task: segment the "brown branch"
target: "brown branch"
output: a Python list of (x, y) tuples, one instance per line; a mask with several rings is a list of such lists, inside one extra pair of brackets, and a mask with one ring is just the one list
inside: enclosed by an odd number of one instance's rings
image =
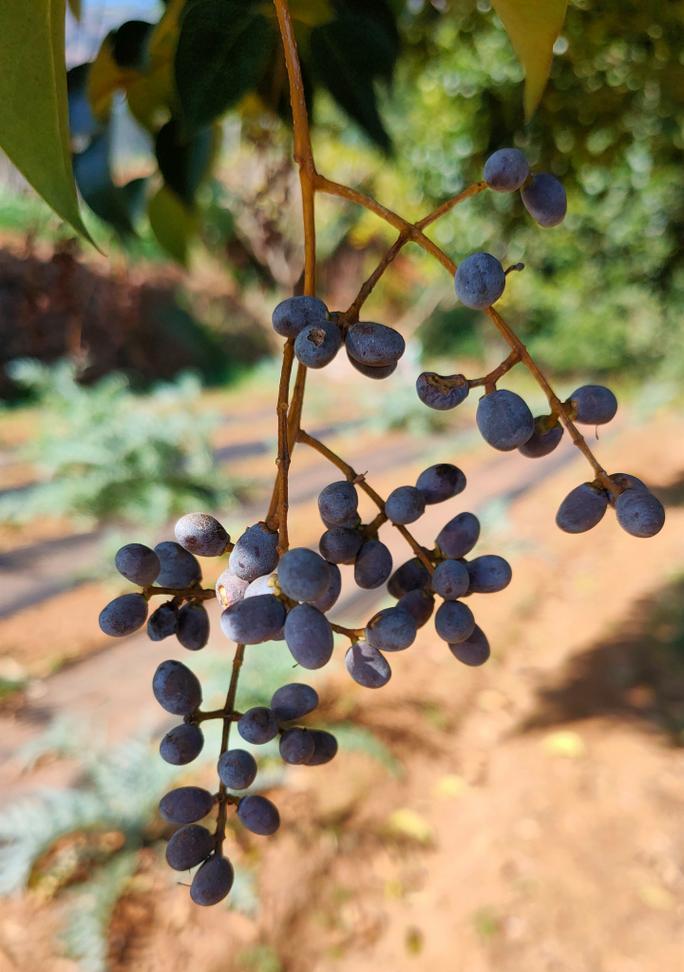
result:
[(383, 524), (389, 520), (383, 508), (370, 523), (364, 526), (363, 530), (368, 535), (374, 535)]
[(343, 198), (362, 206), (377, 215), (398, 230), (407, 234), (408, 239), (418, 244), (436, 259), (451, 273), (455, 273), (455, 264), (446, 254), (415, 225), (381, 204), (374, 199), (349, 187), (317, 174), (315, 183), (318, 190)]
[(350, 638), (350, 640), (354, 642), (360, 640), (365, 635), (365, 629), (354, 629), (337, 624), (331, 622), (331, 626), (334, 631)]
[(279, 535), (278, 549), (281, 554), (286, 552), (289, 546), (288, 527), (288, 510), (289, 506), (288, 493), (290, 458), (291, 452), (288, 442), (288, 426), (289, 390), (294, 356), (292, 339), (288, 339), (284, 345), (276, 408), (278, 433), (278, 442), (276, 462), (278, 469), (266, 522), (271, 529), (278, 529)]
[[(305, 266), (304, 271), (304, 295), (315, 296), (316, 277), (315, 181), (317, 176), (311, 143), (309, 122), (304, 87), (295, 34), (289, 9), (286, 0), (274, 0), (275, 9), (286, 63), (293, 123), (294, 157), (298, 165), (302, 198)], [(299, 363), (292, 400), (284, 404), (280, 393), (278, 403), (278, 476), (275, 484), (267, 517), (267, 523), (278, 523), (280, 552), (287, 550), (288, 542), (287, 518), (288, 510), (288, 483), (289, 467), (300, 423), (306, 380), (306, 368)], [(290, 341), (284, 351), (283, 369), (286, 367), (285, 356), (294, 353)], [(292, 362), (291, 356), (288, 367), (288, 394)]]
[(148, 599), (153, 596), (164, 595), (169, 595), (182, 600), (209, 600), (216, 597), (216, 593), (214, 589), (192, 588), (181, 590), (165, 587), (161, 587), (149, 586), (142, 591), (144, 597)]
[[(231, 677), (223, 710), (230, 714), (223, 719), (221, 745), (219, 757), (228, 750), (231, 723), (234, 710), (240, 669), (243, 661), (245, 648), (244, 644), (238, 644), (233, 659)], [(217, 818), (215, 837), (215, 849), (219, 852), (225, 838), (225, 829), (228, 803), (231, 802), (226, 786), (221, 782), (219, 787), (218, 796), (219, 808)]]
[[(415, 231), (420, 231), (450, 211), (459, 204), (488, 188), (487, 183), (483, 181), (474, 184), (447, 200), (430, 213), (414, 224), (410, 224), (401, 230), (394, 244), (386, 252), (369, 278), (365, 281), (355, 299), (343, 316), (346, 322), (353, 322), (357, 320), (361, 308), (380, 279), (407, 242), (412, 239)], [(382, 207), (383, 211), (382, 218), (386, 218), (391, 212)], [(320, 185), (321, 176), (318, 180)]]
[(353, 302), (342, 316), (345, 323), (353, 323), (358, 321), (361, 308), (384, 273), (398, 255), (408, 240), (408, 235), (405, 231), (401, 231), (393, 245), (387, 251), (372, 273), (363, 284)]
[(423, 229), (437, 220), (450, 211), (462, 202), (480, 193), (488, 188), (488, 184), (484, 180), (471, 185), (446, 201), (420, 220), (414, 224), (419, 229)]
[(566, 428), (574, 444), (585, 457), (596, 474), (596, 478), (604, 488), (612, 495), (619, 495), (620, 490), (613, 482), (598, 461), (574, 423), (569, 410), (563, 402), (558, 398), (549, 382), (528, 351), (526, 347), (511, 328), (493, 307), (488, 307), (485, 312), (493, 322), (510, 347), (516, 351), (520, 359), (525, 365), (546, 394), (553, 414), (557, 416)]
[(198, 724), (205, 721), (220, 718), (232, 722), (237, 721), (243, 714), (236, 711), (230, 711), (222, 708), (220, 709), (204, 711), (200, 710), (195, 713), (192, 718), (192, 724)]
[(290, 452), (292, 452), (296, 442), (298, 432), (300, 427), (307, 373), (307, 368), (300, 363), (297, 369), (288, 420), (288, 441)]
[(315, 193), (316, 172), (311, 143), (309, 124), (305, 93), (296, 39), (289, 8), (286, 0), (274, 0), (288, 76), (293, 122), (294, 156), (299, 168), (303, 212), (305, 257), (304, 294), (315, 295), (316, 261)]
[(494, 389), (498, 380), (505, 374), (511, 370), (520, 360), (520, 354), (517, 348), (514, 348), (504, 361), (498, 366), (487, 374), (479, 378), (467, 380), (470, 388), (484, 386), (486, 391), (488, 392)]
[[(620, 492), (591, 451), (586, 441), (574, 424), (567, 408), (559, 399), (543, 373), (516, 334), (493, 307), (484, 310), (511, 348), (517, 351), (520, 358), (545, 393), (553, 413), (557, 415), (567, 429), (574, 444), (585, 457), (596, 474), (596, 478), (613, 496)], [(449, 209), (447, 202), (416, 224), (411, 223), (370, 197), (326, 178), (318, 173), (315, 185), (322, 191), (353, 201), (379, 216), (437, 259), (452, 276), (456, 273), (457, 265), (453, 260), (421, 231), (420, 227), (424, 220), (433, 221)], [(469, 194), (475, 194), (476, 183)]]

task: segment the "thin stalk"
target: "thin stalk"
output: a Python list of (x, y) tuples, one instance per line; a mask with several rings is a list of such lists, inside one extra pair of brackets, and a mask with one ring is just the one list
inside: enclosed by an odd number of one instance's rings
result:
[(215, 589), (190, 588), (179, 591), (173, 588), (151, 586), (143, 589), (143, 596), (147, 599), (153, 596), (166, 595), (172, 596), (181, 600), (209, 600), (216, 597)]
[[(223, 710), (231, 714), (223, 719), (220, 756), (228, 750), (231, 722), (234, 709), (240, 670), (244, 657), (245, 646), (238, 643), (233, 659), (231, 677)], [(226, 787), (221, 781), (218, 792), (218, 810), (215, 837), (215, 849), (219, 852), (225, 838), (225, 831), (227, 811), (227, 807), (230, 800), (228, 796)]]
[(314, 295), (316, 282), (316, 239), (315, 216), (315, 194), (316, 172), (312, 149), (304, 86), (299, 58), (296, 38), (290, 13), (286, 0), (274, 0), (285, 59), (288, 77), (293, 120), (294, 156), (299, 168), (303, 212), (305, 257), (304, 290), (305, 295)]
[(511, 370), (520, 360), (520, 354), (517, 348), (514, 348), (504, 361), (498, 366), (487, 374), (479, 378), (467, 380), (470, 388), (484, 386), (487, 392), (494, 389), (498, 380)]
[(416, 228), (423, 229), (437, 220), (450, 211), (462, 202), (480, 193), (488, 188), (488, 184), (484, 181), (480, 181), (469, 186), (437, 207), (430, 213), (415, 223)]
[(289, 390), (294, 356), (292, 339), (288, 339), (284, 345), (276, 408), (278, 435), (278, 441), (276, 462), (277, 466), (277, 475), (266, 520), (267, 525), (273, 529), (277, 528), (279, 535), (278, 549), (281, 554), (287, 551), (289, 543), (288, 530), (288, 492), (290, 457), (290, 450), (288, 440), (288, 426)]
[(316, 179), (316, 186), (320, 191), (343, 198), (362, 206), (380, 217), (400, 231), (406, 233), (408, 238), (419, 245), (428, 252), (450, 272), (455, 272), (455, 266), (449, 257), (415, 225), (381, 204), (374, 199), (356, 190), (317, 174)]

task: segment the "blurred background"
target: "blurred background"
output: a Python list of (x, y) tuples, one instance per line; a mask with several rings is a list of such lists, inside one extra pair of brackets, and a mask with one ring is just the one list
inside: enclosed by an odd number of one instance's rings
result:
[[(322, 698), (320, 723), (339, 733), (341, 755), (327, 767), (280, 769), (266, 752), (267, 781), (285, 824), (272, 840), (230, 832), (237, 886), (217, 909), (197, 909), (162, 860), (168, 829), (157, 813), (158, 798), (173, 784), (214, 785), (214, 744), (191, 767), (169, 768), (157, 757), (158, 740), (168, 726), (148, 691), (153, 670), (178, 646), (153, 645), (142, 635), (111, 642), (96, 627), (100, 606), (123, 589), (111, 563), (121, 542), (167, 539), (178, 514), (199, 508), (216, 513), (233, 535), (264, 515), (273, 478), (278, 340), (270, 326), (271, 308), (296, 286), (303, 261), (299, 201), (288, 131), (264, 92), (243, 97), (187, 157), (154, 142), (131, 110), (131, 88), (119, 77), (100, 128), (83, 107), (83, 63), (132, 68), (124, 22), (157, 22), (165, 6), (147, 1), (84, 0), (81, 20), (66, 24), (76, 174), (102, 254), (77, 241), (0, 158), (0, 889), (0, 972), (180, 972), (360, 972), (371, 967), (462, 972), (645, 972), (681, 968), (684, 866), (681, 814), (684, 729), (684, 326), (684, 182), (684, 6), (649, 0), (604, 6), (571, 0), (543, 102), (530, 124), (523, 124), (520, 66), (488, 2), (394, 3), (390, 70), (369, 72), (359, 100), (330, 80), (315, 90), (314, 148), (320, 170), (415, 219), (474, 180), (491, 150), (514, 143), (567, 186), (570, 213), (560, 228), (540, 231), (514, 196), (484, 193), (435, 224), (434, 239), (456, 260), (478, 249), (527, 268), (509, 280), (502, 310), (565, 396), (588, 379), (609, 383), (621, 401), (618, 416), (593, 444), (609, 472), (626, 471), (645, 479), (668, 508), (666, 530), (646, 543), (623, 534), (609, 515), (590, 535), (565, 536), (552, 523), (558, 503), (588, 472), (568, 442), (542, 461), (491, 452), (475, 432), (473, 400), (451, 413), (428, 412), (417, 400), (413, 382), (422, 369), (483, 375), (507, 353), (483, 316), (456, 305), (451, 280), (420, 251), (406, 248), (368, 303), (368, 316), (401, 329), (409, 346), (397, 372), (379, 387), (338, 359), (309, 383), (303, 426), (335, 448), (383, 494), (437, 461), (456, 462), (469, 477), (466, 493), (427, 512), (415, 531), (428, 544), (451, 515), (469, 508), (483, 520), (481, 551), (502, 553), (514, 563), (514, 583), (497, 597), (476, 596), (474, 609), (494, 648), (484, 669), (463, 669), (425, 628), (414, 648), (396, 658), (392, 682), (378, 694), (359, 689), (342, 671), (342, 646), (315, 684)], [(394, 237), (377, 219), (344, 202), (319, 199), (320, 294), (331, 308), (345, 308)], [(316, 494), (332, 477), (323, 460), (299, 447), (291, 470), (291, 537), (315, 548), (321, 528), (312, 514)], [(279, 643), (251, 649), (238, 702), (257, 705), (294, 672)], [(208, 648), (190, 661), (211, 700), (224, 695), (231, 649), (215, 630)], [(346, 584), (336, 619), (357, 626), (385, 602)], [(189, 188), (143, 213), (139, 194), (159, 184)], [(541, 413), (542, 395), (524, 374), (506, 380)], [(315, 25), (324, 2), (292, 4)], [(397, 563), (407, 558), (400, 539), (384, 528)], [(222, 566), (206, 560), (205, 579), (212, 582)]]

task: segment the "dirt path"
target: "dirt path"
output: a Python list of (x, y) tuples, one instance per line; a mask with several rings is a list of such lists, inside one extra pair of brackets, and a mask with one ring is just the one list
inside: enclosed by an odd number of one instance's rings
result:
[[(680, 505), (684, 462), (681, 422), (666, 418), (649, 427), (631, 428), (603, 445), (609, 469), (621, 467), (638, 454), (669, 502), (668, 531), (648, 544), (626, 536), (608, 519), (591, 535), (568, 538), (549, 524), (557, 498), (575, 483), (582, 466), (573, 461), (514, 501), (509, 510), (510, 533), (499, 531), (497, 542), (517, 536), (515, 583), (498, 597), (472, 599), (495, 648), (492, 662), (480, 670), (463, 669), (427, 632), (411, 650), (392, 657), (394, 679), (379, 693), (352, 687), (342, 674), (332, 675), (326, 690), (329, 703), (372, 727), (404, 761), (404, 776), (394, 781), (371, 760), (348, 753), (315, 779), (304, 770), (295, 774), (292, 786), (276, 795), (287, 824), (278, 840), (259, 847), (261, 918), (250, 924), (235, 916), (222, 926), (197, 913), (160, 878), (154, 883), (153, 934), (127, 926), (138, 970), (156, 970), (159, 957), (175, 971), (191, 960), (209, 972), (225, 968), (225, 942), (235, 950), (230, 972), (245, 972), (256, 953), (286, 972), (365, 972), (369, 970), (466, 972), (656, 972), (681, 968), (684, 873), (680, 817), (684, 755), (672, 747), (657, 685), (669, 685), (672, 701), (684, 702), (684, 679), (663, 662), (653, 601), (673, 582), (680, 601), (683, 586), (672, 578), (683, 569), (684, 511)], [(470, 484), (487, 490), (474, 467)], [(173, 958), (163, 943), (175, 931)], [(503, 485), (496, 475), (491, 495)], [(673, 444), (664, 457), (661, 442)]]

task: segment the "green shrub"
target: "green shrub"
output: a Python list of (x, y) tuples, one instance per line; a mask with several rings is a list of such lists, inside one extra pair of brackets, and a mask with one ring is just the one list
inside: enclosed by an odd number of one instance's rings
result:
[(189, 507), (224, 507), (234, 493), (213, 464), (210, 436), (216, 422), (215, 416), (201, 409), (199, 381), (188, 374), (169, 384), (160, 385), (147, 396), (133, 394), (125, 377), (113, 373), (90, 387), (78, 384), (74, 367), (65, 361), (49, 367), (32, 360), (18, 360), (10, 365), (12, 378), (33, 394), (36, 418), (34, 432), (21, 455), (36, 467), (41, 479), (25, 490), (12, 491), (0, 503), (0, 520), (21, 523), (38, 516), (59, 516), (100, 523), (117, 520), (150, 525), (162, 524)]

